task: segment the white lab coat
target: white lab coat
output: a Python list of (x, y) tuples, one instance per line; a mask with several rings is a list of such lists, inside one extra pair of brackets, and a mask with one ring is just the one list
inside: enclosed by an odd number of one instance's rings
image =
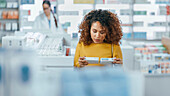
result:
[(57, 22), (58, 26), (58, 28), (56, 27), (53, 15), (54, 14), (50, 13), (50, 17), (51, 29), (49, 26), (49, 22), (47, 16), (46, 17), (45, 13), (43, 13), (38, 16), (36, 18), (34, 22), (33, 30), (34, 29), (39, 30), (37, 29), (44, 30), (42, 29), (47, 30), (52, 30), (50, 31), (54, 33), (59, 32), (63, 32), (62, 26)]
[[(51, 35), (55, 35), (56, 36), (60, 34), (62, 34), (62, 36), (64, 36), (65, 41), (65, 45), (70, 45), (71, 43), (71, 39), (70, 35), (65, 32), (64, 31), (60, 23), (58, 22), (57, 21), (58, 27), (56, 27), (53, 15), (54, 14), (50, 13), (50, 18), (51, 28), (49, 27), (49, 23), (48, 19), (45, 14), (46, 13), (43, 13), (38, 16), (36, 18), (34, 22), (33, 30), (34, 28), (34, 30), (38, 30), (40, 33), (45, 33), (42, 31), (51, 31), (52, 32)], [(48, 35), (50, 35), (49, 33)]]

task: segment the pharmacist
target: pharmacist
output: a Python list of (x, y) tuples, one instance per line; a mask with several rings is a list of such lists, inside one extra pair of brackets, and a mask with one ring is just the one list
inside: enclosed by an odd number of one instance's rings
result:
[(59, 23), (58, 23), (56, 18), (51, 8), (51, 4), (50, 1), (47, 0), (43, 1), (42, 7), (43, 5), (43, 10), (44, 12), (38, 16), (36, 18), (34, 22), (34, 27), (33, 25), (34, 29), (47, 30), (49, 29), (50, 31), (55, 33), (56, 32), (63, 32), (62, 28)]

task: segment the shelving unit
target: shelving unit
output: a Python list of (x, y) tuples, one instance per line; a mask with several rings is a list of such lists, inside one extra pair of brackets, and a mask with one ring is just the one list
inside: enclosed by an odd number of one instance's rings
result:
[[(151, 40), (159, 40), (164, 36), (170, 36), (170, 30), (169, 25), (170, 18), (168, 14), (167, 16), (167, 10), (166, 5), (170, 4), (168, 0), (124, 0), (95, 0), (95, 4), (74, 4), (74, 0), (60, 0), (65, 2), (59, 3), (58, 4), (58, 13), (59, 19), (61, 24), (67, 28), (67, 33), (71, 34), (74, 33), (78, 32), (78, 26), (80, 23), (84, 15), (86, 14), (94, 8), (95, 9), (106, 9), (111, 11), (117, 14), (122, 24), (122, 29), (124, 34), (124, 38), (127, 39), (132, 39)], [(139, 38), (135, 38), (136, 36), (134, 35), (139, 35), (140, 37), (140, 34), (146, 34), (146, 36), (143, 36)], [(78, 14), (73, 14), (74, 11), (78, 12)], [(67, 12), (67, 14), (62, 14), (60, 13)], [(69, 23), (69, 27), (68, 25), (64, 23)]]
[[(118, 16), (118, 17), (122, 23), (122, 26), (123, 32), (127, 33), (132, 32), (132, 18), (131, 14), (132, 12), (131, 7), (130, 0), (124, 2), (123, 0), (122, 1), (124, 3), (120, 3), (121, 1), (113, 0), (94, 0), (95, 2), (96, 3), (92, 4), (90, 2), (85, 4), (80, 2), (79, 4), (74, 4), (74, 0), (68, 1), (70, 0), (62, 0), (65, 1), (60, 4), (59, 2), (58, 4), (58, 8), (57, 12), (58, 12), (59, 21), (63, 26), (63, 27), (67, 29), (67, 33), (70, 34), (74, 34), (78, 32), (78, 26), (81, 22), (83, 17), (89, 12), (94, 9), (103, 9), (110, 10), (112, 12), (117, 14)], [(67, 15), (63, 14), (60, 13), (67, 12)], [(73, 14), (77, 12), (79, 14)], [(67, 24), (68, 23), (70, 24)]]
[(0, 0), (0, 4), (1, 2), (0, 7), (0, 42), (2, 38), (2, 37), (8, 35), (13, 35), (15, 31), (19, 31), (20, 30), (20, 26), (18, 25), (20, 25), (19, 12), (20, 0)]

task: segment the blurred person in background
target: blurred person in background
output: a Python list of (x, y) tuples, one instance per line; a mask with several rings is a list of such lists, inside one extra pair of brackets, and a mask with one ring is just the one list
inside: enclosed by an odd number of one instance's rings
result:
[(42, 4), (44, 13), (43, 13), (36, 17), (35, 21), (34, 22), (34, 29), (49, 29), (53, 32), (58, 31), (55, 29), (57, 29), (62, 26), (59, 26), (59, 23), (58, 23), (56, 18), (51, 8), (51, 4), (50, 1), (46, 0), (42, 2), (44, 3)]
[(117, 15), (107, 10), (103, 10), (99, 9), (100, 10), (93, 10), (86, 15), (85, 16), (79, 27), (79, 31), (81, 34), (79, 42), (77, 45), (74, 60), (74, 66), (77, 67), (94, 66), (105, 66), (102, 64), (89, 64), (85, 59), (85, 57), (99, 57), (99, 59), (102, 58), (112, 58), (116, 57), (112, 63), (115, 64), (123, 64), (122, 58), (122, 54), (121, 49), (119, 44), (121, 39), (123, 35), (119, 20), (117, 17)]
[(57, 20), (51, 8), (51, 4), (50, 1), (46, 0), (45, 1), (44, 0), (42, 4), (43, 10), (44, 12), (38, 16), (36, 18), (34, 22), (34, 27), (33, 25), (34, 29), (33, 27), (34, 30), (38, 30), (38, 32), (40, 31), (42, 33), (46, 34), (46, 32), (49, 33), (47, 32), (51, 32), (51, 33), (47, 35), (54, 36), (60, 36), (60, 35), (64, 37), (64, 45), (70, 46), (71, 42), (71, 36), (65, 32), (61, 25)]

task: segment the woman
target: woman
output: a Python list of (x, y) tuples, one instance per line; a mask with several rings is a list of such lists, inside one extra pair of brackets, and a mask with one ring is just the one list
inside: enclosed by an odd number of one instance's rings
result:
[(50, 1), (45, 0), (44, 2), (43, 0), (43, 5), (42, 3), (44, 13), (43, 13), (36, 17), (34, 24), (34, 29), (51, 29), (52, 33), (54, 30), (55, 32), (58, 27), (58, 24), (55, 16), (54, 15), (54, 14), (51, 9), (51, 5)]
[(76, 67), (95, 66), (105, 66), (101, 64), (89, 64), (85, 59), (85, 57), (99, 57), (99, 59), (102, 58), (112, 58), (116, 57), (116, 59), (111, 63), (123, 64), (122, 58), (122, 54), (121, 49), (119, 45), (120, 40), (122, 37), (122, 32), (119, 20), (118, 19), (116, 14), (109, 12), (111, 11), (104, 10), (98, 9), (100, 10), (93, 10), (86, 15), (81, 23), (79, 27), (79, 31), (81, 34), (79, 42), (77, 45), (74, 60), (74, 66)]

